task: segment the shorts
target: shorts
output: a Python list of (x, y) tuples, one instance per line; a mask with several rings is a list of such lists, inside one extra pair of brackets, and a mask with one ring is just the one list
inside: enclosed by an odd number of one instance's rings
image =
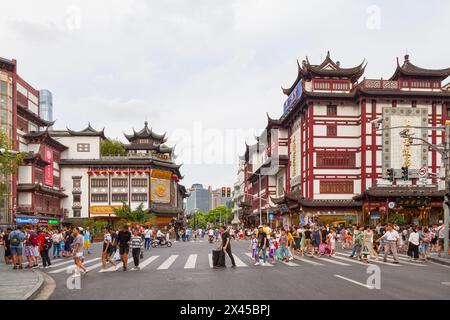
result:
[(21, 247), (15, 247), (11, 246), (10, 249), (10, 251), (11, 255), (16, 256), (22, 256), (23, 254), (23, 248)]
[(25, 246), (25, 256), (28, 257), (32, 257), (36, 256), (35, 247), (33, 246)]
[(90, 241), (86, 240), (85, 239), (84, 244), (85, 249), (86, 247), (90, 247), (91, 244)]
[(125, 245), (123, 246), (119, 246), (119, 254), (121, 255), (130, 253), (129, 252), (129, 245)]
[[(112, 247), (113, 246), (109, 245), (107, 250), (106, 251), (106, 255), (109, 256), (112, 254)], [(105, 242), (103, 245), (103, 249), (102, 252), (105, 252), (106, 246)]]
[(71, 251), (71, 244), (66, 242), (64, 246), (64, 250), (67, 251)]

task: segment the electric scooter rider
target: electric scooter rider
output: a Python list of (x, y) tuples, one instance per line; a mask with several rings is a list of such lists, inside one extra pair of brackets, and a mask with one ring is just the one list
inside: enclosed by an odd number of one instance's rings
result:
[(156, 237), (158, 241), (158, 245), (161, 245), (162, 242), (165, 237), (164, 233), (160, 232), (162, 231), (160, 230), (157, 231), (157, 235)]

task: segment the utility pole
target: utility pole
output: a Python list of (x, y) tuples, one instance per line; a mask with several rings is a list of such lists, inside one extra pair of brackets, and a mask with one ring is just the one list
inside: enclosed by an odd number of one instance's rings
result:
[(450, 212), (449, 204), (450, 182), (450, 178), (449, 174), (450, 170), (450, 122), (446, 122), (445, 133), (445, 158), (442, 162), (445, 167), (445, 192), (443, 210), (444, 208), (444, 257), (449, 258), (448, 252), (449, 248), (449, 234)]
[(262, 225), (262, 210), (261, 205), (262, 207), (261, 190), (261, 174), (258, 175), (259, 179), (259, 194), (258, 192), (259, 200), (259, 211), (260, 221), (260, 225)]

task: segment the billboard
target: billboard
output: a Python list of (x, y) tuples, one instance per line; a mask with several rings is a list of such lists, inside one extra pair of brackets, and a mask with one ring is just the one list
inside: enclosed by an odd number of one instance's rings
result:
[(44, 172), (44, 184), (48, 186), (53, 187), (53, 160), (54, 162), (53, 155), (53, 150), (50, 148), (45, 146), (44, 149), (44, 160), (48, 162), (49, 164), (45, 167)]
[(283, 114), (286, 114), (297, 101), (299, 101), (302, 95), (302, 80), (300, 80), (295, 87), (284, 104), (283, 109)]

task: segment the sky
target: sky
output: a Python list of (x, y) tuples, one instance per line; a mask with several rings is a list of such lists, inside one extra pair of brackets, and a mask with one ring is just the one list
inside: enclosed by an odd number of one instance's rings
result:
[(3, 1), (0, 11), (0, 57), (18, 60), (18, 74), (37, 89), (49, 89), (54, 97), (55, 129), (84, 129), (89, 121), (96, 130), (105, 127), (106, 136), (126, 142), (122, 134), (142, 129), (146, 120), (156, 133), (167, 133), (169, 146), (175, 146), (176, 161), (182, 164), (183, 183), (187, 186), (198, 183), (215, 187), (232, 186), (236, 179), (238, 158), (245, 150), (245, 142), (254, 143), (254, 136), (259, 135), (267, 124), (266, 111), (273, 118), (280, 117), (285, 99), (280, 87), (290, 87), (297, 76), (296, 60), (302, 61), (307, 56), (312, 64), (320, 64), (329, 50), (332, 58), (344, 67), (354, 67), (364, 60), (368, 61), (365, 78), (388, 79), (394, 71), (397, 57), (402, 61), (406, 52), (414, 64), (428, 68), (450, 67), (450, 51), (449, 30), (450, 2), (443, 0), (417, 1), (378, 1), (350, 0), (320, 1), (281, 0), (273, 1), (251, 0), (166, 0), (162, 1), (128, 0), (38, 0)]

